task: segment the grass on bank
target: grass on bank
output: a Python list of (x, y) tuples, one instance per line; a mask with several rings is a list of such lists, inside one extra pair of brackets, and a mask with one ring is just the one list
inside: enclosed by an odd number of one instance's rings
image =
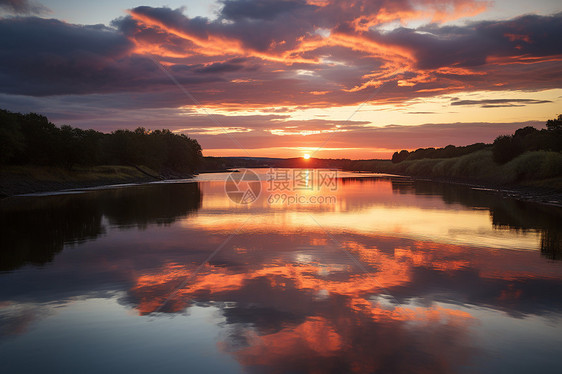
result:
[(378, 160), (368, 161), (360, 161), (354, 166), (354, 170), (359, 170), (424, 177), (435, 177), (461, 179), (501, 184), (518, 184), (562, 188), (562, 154), (557, 152), (543, 151), (537, 151), (527, 152), (502, 165), (495, 163), (491, 150), (482, 150), (463, 156), (444, 159), (427, 159), (403, 161), (399, 163)]
[[(86, 167), (75, 167), (71, 170), (60, 167), (47, 167), (28, 165), (19, 165), (17, 166), (3, 166), (0, 170), (0, 176), (5, 178), (36, 181), (53, 182), (76, 182), (95, 181), (102, 182), (106, 180), (111, 181), (121, 180), (125, 181), (143, 178), (147, 178), (148, 176), (135, 168), (131, 166), (111, 165), (106, 165)], [(151, 175), (158, 175), (158, 173), (143, 165), (140, 169)]]

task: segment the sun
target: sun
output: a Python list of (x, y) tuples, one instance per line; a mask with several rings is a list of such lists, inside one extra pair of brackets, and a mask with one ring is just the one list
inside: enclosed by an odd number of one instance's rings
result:
[(311, 155), (310, 157), (310, 154), (305, 154), (304, 153), (303, 158), (307, 160), (310, 159)]

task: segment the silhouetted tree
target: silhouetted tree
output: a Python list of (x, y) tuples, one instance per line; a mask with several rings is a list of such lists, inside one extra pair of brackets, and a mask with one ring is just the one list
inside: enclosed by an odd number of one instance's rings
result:
[(0, 164), (6, 164), (18, 153), (22, 152), (24, 145), (24, 139), (17, 121), (17, 117), (13, 114), (4, 110), (0, 110)]
[(503, 164), (511, 160), (524, 152), (524, 148), (520, 139), (512, 136), (500, 136), (495, 139), (493, 145), (493, 158), (496, 163)]
[(392, 162), (394, 163), (398, 163), (407, 159), (410, 154), (407, 150), (402, 150), (399, 152), (395, 152), (392, 157)]
[(185, 173), (195, 171), (199, 166), (202, 156), (201, 147), (197, 141), (186, 136), (175, 134), (168, 130), (150, 131), (140, 127), (133, 131), (127, 130), (117, 130), (108, 135), (94, 130), (83, 130), (66, 125), (59, 128), (49, 122), (46, 117), (32, 113), (26, 115), (0, 110), (0, 143), (1, 149), (0, 164), (24, 164), (65, 167), (70, 169), (76, 165), (96, 165), (105, 164), (128, 165), (145, 165), (160, 172), (167, 171)]
[(435, 148), (431, 147), (427, 148), (419, 148), (412, 152), (404, 151), (393, 153), (392, 162), (397, 163), (406, 160), (417, 160), (431, 158), (429, 159), (458, 157), (487, 148), (489, 145), (482, 143), (476, 143), (471, 145), (457, 147), (453, 145), (449, 145), (443, 148)]
[(562, 128), (562, 114), (559, 114), (557, 118), (550, 120), (549, 119), (546, 123), (546, 126), (548, 130), (561, 130)]
[(516, 130), (514, 134), (514, 137), (523, 137), (532, 136), (538, 134), (539, 134), (539, 130), (531, 126), (526, 126), (526, 127)]

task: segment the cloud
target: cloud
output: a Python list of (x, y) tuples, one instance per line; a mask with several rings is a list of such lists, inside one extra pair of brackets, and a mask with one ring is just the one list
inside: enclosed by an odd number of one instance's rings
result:
[[(0, 19), (0, 57), (3, 63), (0, 69), (0, 78), (2, 82), (2, 91), (6, 93), (39, 96), (67, 94), (77, 94), (151, 91), (153, 92), (172, 87), (175, 94), (177, 89), (150, 58), (132, 53), (134, 44), (122, 34), (102, 25), (73, 25), (56, 20), (31, 17)], [(173, 70), (177, 80), (182, 84), (193, 85), (220, 80), (220, 78), (200, 75), (193, 69), (176, 66)]]
[[(412, 148), (491, 140), (501, 133), (510, 133), (516, 124), (483, 125), (454, 123), (450, 129), (433, 130), (429, 125), (405, 129), (405, 136), (397, 136), (398, 128), (374, 128), (365, 123), (348, 123), (346, 128), (336, 128), (334, 122), (295, 121), (291, 119), (302, 109), (356, 106), (366, 101), (371, 104), (402, 105), (429, 97), (478, 91), (504, 91), (506, 99), (451, 101), (452, 106), (478, 105), (484, 108), (513, 107), (550, 102), (546, 100), (508, 98), (513, 90), (536, 91), (562, 87), (562, 47), (558, 41), (562, 28), (562, 13), (547, 16), (529, 15), (509, 20), (471, 22), (452, 26), (444, 21), (472, 15), (485, 9), (487, 3), (468, 0), (356, 0), (343, 2), (332, 0), (223, 0), (215, 18), (191, 17), (182, 9), (142, 6), (131, 9), (127, 16), (114, 20), (111, 25), (76, 25), (53, 19), (18, 17), (0, 19), (0, 98), (3, 106), (12, 110), (41, 112), (58, 122), (110, 131), (118, 127), (165, 127), (197, 134), (206, 149), (232, 148), (215, 135), (217, 129), (210, 120), (199, 115), (190, 94), (206, 109), (234, 115), (218, 117), (229, 131), (237, 131), (246, 147), (253, 149), (275, 146), (317, 146), (331, 133), (338, 132), (330, 142), (336, 147), (358, 147)], [(434, 108), (420, 107), (410, 114), (431, 114)], [(159, 62), (182, 87), (178, 87), (154, 61)], [(236, 111), (256, 113), (260, 116), (236, 115)], [(274, 119), (263, 114), (285, 116)]]
[(537, 63), (547, 56), (557, 56), (558, 60), (562, 54), (562, 46), (556, 41), (562, 29), (561, 21), (562, 13), (550, 16), (529, 15), (505, 21), (485, 21), (469, 24), (465, 26), (441, 26), (433, 24), (415, 29), (399, 28), (383, 35), (372, 35), (409, 48), (413, 52), (416, 58), (417, 66), (423, 69), (433, 69), (456, 66), (467, 68), (472, 68), (488, 64), (500, 63), (508, 61), (510, 57), (517, 57), (534, 58)]
[(198, 68), (194, 69), (195, 72), (202, 73), (211, 73), (230, 72), (237, 71), (243, 69), (244, 67), (242, 64), (231, 62), (220, 62), (214, 63)]
[[(356, 104), (364, 100), (364, 91), (385, 85), (376, 100), (401, 100), (438, 94), (471, 90), (546, 89), (560, 86), (562, 50), (556, 40), (561, 31), (561, 14), (550, 16), (528, 16), (506, 21), (472, 23), (464, 26), (443, 26), (437, 23), (415, 29), (399, 28), (387, 33), (378, 29), (388, 19), (407, 19), (421, 15), (407, 15), (383, 1), (369, 3), (353, 2), (347, 7), (331, 2), (305, 2), (226, 1), (216, 20), (198, 17), (190, 18), (177, 9), (138, 7), (131, 10), (131, 16), (115, 23), (135, 43), (139, 54), (149, 51), (170, 64), (203, 64), (210, 67), (232, 58), (243, 58), (260, 72), (258, 80), (270, 82), (277, 88), (274, 101), (290, 101), (296, 105), (323, 106)], [(243, 88), (245, 94), (254, 98), (254, 105), (260, 105), (271, 98), (263, 85), (238, 86), (226, 83), (227, 92), (235, 94), (227, 97), (219, 94), (215, 98), (223, 103), (238, 97), (237, 88)], [(366, 14), (379, 20), (365, 29), (359, 19)], [(449, 11), (461, 9), (461, 2), (447, 2)], [(394, 17), (380, 19), (381, 11), (388, 16), (388, 9), (394, 9)], [(360, 4), (363, 14), (356, 9)]]
[(56, 20), (29, 17), (31, 18), (12, 18), (0, 20), (0, 57), (3, 63), (0, 69), (2, 80), (3, 92), (9, 93), (33, 95), (50, 95), (64, 93), (78, 93), (95, 92), (114, 89), (119, 83), (134, 80), (134, 76), (125, 72), (144, 63), (140, 58), (122, 61), (132, 47), (132, 43), (121, 35), (103, 26), (86, 26), (72, 25)]
[(0, 13), (4, 12), (8, 13), (21, 14), (19, 15), (28, 14), (38, 14), (51, 13), (50, 9), (39, 3), (34, 2), (27, 0), (0, 0)]
[(521, 107), (527, 105), (538, 104), (553, 103), (549, 100), (525, 99), (485, 99), (483, 100), (453, 100), (450, 105), (455, 106), (479, 105), (483, 108), (515, 107)]
[(404, 2), (375, 1), (371, 2), (292, 1), (276, 2), (261, 0), (227, 0), (215, 19), (185, 16), (182, 9), (157, 8), (142, 6), (130, 10), (130, 16), (115, 20), (112, 27), (97, 25), (74, 25), (55, 20), (35, 18), (0, 19), (0, 56), (3, 62), (0, 72), (3, 93), (39, 96), (101, 93), (152, 92), (155, 101), (163, 101), (155, 96), (164, 96), (179, 105), (191, 105), (190, 101), (153, 62), (152, 58), (159, 60), (183, 86), (207, 107), (258, 108), (287, 106), (322, 107), (357, 105), (365, 100), (365, 93), (379, 88), (372, 102), (398, 103), (409, 99), (463, 91), (488, 90), (537, 90), (560, 87), (562, 83), (562, 48), (556, 41), (562, 30), (562, 14), (550, 16), (526, 16), (514, 20), (472, 23), (464, 26), (446, 26), (436, 23), (414, 29), (402, 27), (389, 32), (378, 28), (393, 19), (405, 20), (427, 17), (437, 22), (446, 14), (453, 15), (466, 7), (477, 9), (478, 2), (444, 1)]
[(290, 12), (301, 12), (306, 9), (314, 10), (316, 6), (307, 4), (307, 2), (302, 0), (292, 1), (250, 0), (226, 0), (222, 2), (223, 6), (221, 9), (220, 14), (221, 18), (229, 20), (237, 21), (246, 19), (251, 20), (270, 20)]
[[(238, 142), (254, 156), (253, 149), (262, 152), (268, 148), (276, 147), (280, 148), (305, 147), (317, 148), (326, 141), (323, 148), (340, 149), (352, 148), (363, 149), (361, 153), (363, 158), (368, 158), (371, 153), (371, 158), (388, 157), (396, 150), (405, 149), (413, 150), (422, 147), (443, 147), (450, 144), (459, 145), (467, 145), (479, 142), (491, 142), (499, 135), (511, 134), (519, 128), (526, 126), (543, 127), (543, 123), (538, 121), (503, 123), (454, 123), (426, 124), (414, 126), (392, 125), (381, 127), (371, 127), (359, 122), (349, 123), (346, 127), (338, 129), (331, 122), (312, 124), (307, 121), (287, 121), (288, 126), (296, 126), (296, 129), (287, 129), (287, 133), (283, 135), (275, 131), (268, 131), (266, 126), (251, 132), (234, 134)], [(206, 151), (211, 153), (217, 149), (229, 149), (236, 148), (229, 136), (220, 133), (217, 135), (198, 134), (196, 137)], [(282, 127), (275, 121), (269, 121), (269, 130)], [(351, 157), (345, 151), (338, 157)], [(245, 123), (244, 119), (240, 118), (238, 123)], [(263, 122), (267, 121), (264, 117)]]
[[(511, 134), (518, 129), (525, 126), (544, 127), (544, 121), (510, 122), (497, 123), (477, 122), (428, 123), (420, 125), (393, 125), (374, 127), (367, 121), (336, 121), (323, 117), (305, 120), (292, 119), (292, 112), (257, 112), (251, 115), (237, 115), (233, 113), (226, 115), (214, 114), (212, 119), (203, 113), (187, 108), (179, 110), (174, 106), (180, 105), (175, 96), (153, 95), (149, 93), (121, 93), (117, 94), (74, 95), (39, 98), (24, 97), (0, 94), (0, 100), (9, 110), (24, 112), (31, 110), (48, 116), (50, 120), (59, 125), (68, 124), (82, 128), (94, 128), (100, 131), (110, 132), (118, 128), (134, 129), (139, 126), (151, 129), (167, 128), (197, 138), (207, 155), (216, 154), (216, 150), (231, 149), (232, 153), (239, 154), (238, 142), (254, 156), (280, 154), (273, 152), (268, 153), (268, 149), (275, 148), (311, 147), (315, 149), (329, 139), (324, 148), (342, 149), (337, 157), (366, 158), (389, 157), (395, 150), (425, 147), (443, 147), (450, 144), (465, 145), (481, 142), (491, 142), (499, 135)], [(344, 150), (348, 148), (355, 148), (354, 155)], [(232, 136), (238, 141), (233, 143)]]

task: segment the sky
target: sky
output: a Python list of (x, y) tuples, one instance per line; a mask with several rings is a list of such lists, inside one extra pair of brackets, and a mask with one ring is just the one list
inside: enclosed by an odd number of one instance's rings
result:
[(168, 129), (198, 139), (206, 156), (298, 157), (306, 153), (325, 158), (389, 158), (395, 150), (489, 142), (522, 126), (544, 127), (545, 121), (562, 113), (562, 3), (557, 0), (495, 0), (221, 0), (217, 1), (177, 0), (152, 1), (134, 0), (60, 1), (0, 0), (0, 109), (45, 114), (53, 123), (110, 132), (120, 128)]

